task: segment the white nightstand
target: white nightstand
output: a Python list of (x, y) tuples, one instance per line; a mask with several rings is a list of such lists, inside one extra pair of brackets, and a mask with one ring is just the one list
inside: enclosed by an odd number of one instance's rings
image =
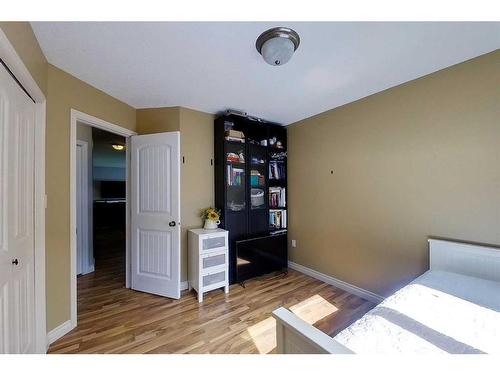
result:
[(188, 232), (188, 272), (189, 291), (194, 288), (198, 294), (198, 300), (201, 304), (203, 300), (203, 293), (205, 292), (224, 287), (225, 293), (229, 292), (229, 272), (228, 268), (229, 262), (228, 255), (228, 231), (221, 229), (210, 230), (200, 229), (191, 229)]

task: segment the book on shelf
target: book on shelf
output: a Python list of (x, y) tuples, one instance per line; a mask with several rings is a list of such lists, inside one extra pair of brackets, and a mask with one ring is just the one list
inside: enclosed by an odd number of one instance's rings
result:
[(265, 175), (262, 174), (257, 170), (252, 169), (250, 172), (250, 182), (252, 187), (261, 187), (265, 186)]
[(227, 136), (224, 138), (228, 141), (243, 143), (245, 143), (245, 139), (244, 138), (240, 138), (236, 137)]
[(286, 229), (287, 227), (287, 217), (286, 210), (284, 209), (270, 209), (269, 212), (269, 224), (271, 228), (276, 229)]
[(286, 188), (282, 187), (269, 187), (269, 206), (273, 208), (280, 207), (286, 207)]
[(245, 137), (244, 133), (241, 131), (229, 129), (225, 131), (225, 136), (227, 137), (231, 137), (240, 139), (244, 139)]
[(269, 164), (269, 179), (277, 179), (275, 180), (285, 179), (286, 175), (285, 170), (285, 165), (284, 161), (270, 161)]
[(241, 168), (236, 168), (231, 165), (227, 165), (227, 185), (230, 186), (242, 186), (243, 184), (245, 171)]

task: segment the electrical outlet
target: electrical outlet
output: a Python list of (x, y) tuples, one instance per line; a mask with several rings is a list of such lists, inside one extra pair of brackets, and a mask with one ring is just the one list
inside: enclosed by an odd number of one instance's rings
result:
[(296, 246), (296, 240), (292, 239), (291, 241), (291, 245), (294, 249)]

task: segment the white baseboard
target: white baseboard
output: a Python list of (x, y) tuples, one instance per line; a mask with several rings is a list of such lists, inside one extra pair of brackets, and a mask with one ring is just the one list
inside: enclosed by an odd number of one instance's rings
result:
[(76, 324), (72, 324), (71, 320), (68, 320), (52, 330), (47, 334), (47, 346), (48, 346), (63, 336), (68, 333), (74, 328), (76, 327)]
[(334, 286), (351, 293), (361, 297), (367, 300), (378, 304), (385, 298), (381, 296), (369, 291), (335, 278), (312, 269), (302, 265), (289, 261), (288, 263), (288, 267), (295, 270)]

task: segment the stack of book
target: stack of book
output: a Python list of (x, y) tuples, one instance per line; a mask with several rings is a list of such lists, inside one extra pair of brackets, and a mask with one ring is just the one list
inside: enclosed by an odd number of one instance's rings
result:
[(262, 174), (257, 170), (252, 169), (250, 172), (250, 178), (251, 186), (256, 187), (263, 187), (265, 184), (265, 175)]
[(270, 161), (269, 164), (269, 179), (277, 179), (277, 180), (281, 179), (285, 179), (286, 175), (285, 174), (285, 165), (284, 161)]
[(236, 142), (245, 143), (245, 136), (243, 132), (235, 130), (227, 130), (225, 133), (225, 138), (227, 141), (231, 141)]
[(287, 227), (287, 219), (286, 210), (282, 209), (270, 209), (269, 212), (269, 223), (271, 228), (274, 229), (286, 229)]
[(245, 171), (241, 168), (235, 168), (231, 165), (227, 165), (227, 182), (228, 186), (242, 186), (243, 184)]
[(269, 206), (273, 208), (281, 207), (285, 207), (286, 205), (286, 189), (281, 187), (270, 187), (269, 190)]

